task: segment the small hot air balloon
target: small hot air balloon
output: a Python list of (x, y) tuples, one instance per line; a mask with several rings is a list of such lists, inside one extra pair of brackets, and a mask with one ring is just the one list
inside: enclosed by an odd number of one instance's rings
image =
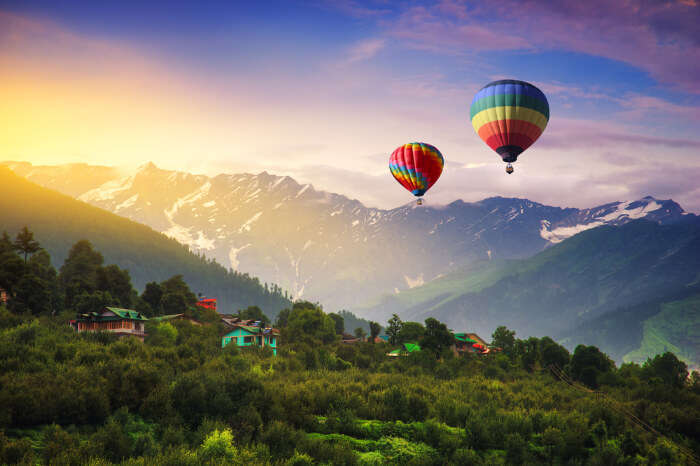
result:
[(402, 145), (391, 154), (389, 167), (392, 175), (400, 184), (418, 198), (416, 203), (421, 206), (422, 202), (421, 196), (431, 188), (441, 175), (444, 165), (444, 158), (438, 149), (430, 144), (416, 142)]
[(517, 80), (502, 80), (492, 82), (481, 89), (474, 97), (470, 110), (472, 125), (480, 138), (502, 157), (503, 161), (507, 163), (506, 172), (510, 174), (513, 170), (512, 163), (516, 161), (519, 155), (534, 143), (543, 132), (549, 119), (549, 105), (544, 93), (532, 84)]

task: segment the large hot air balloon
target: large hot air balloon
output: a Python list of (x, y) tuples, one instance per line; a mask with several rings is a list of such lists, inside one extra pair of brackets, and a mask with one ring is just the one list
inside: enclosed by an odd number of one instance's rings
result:
[(484, 87), (474, 96), (470, 111), (472, 124), (480, 138), (502, 157), (503, 161), (508, 164), (506, 170), (509, 174), (513, 172), (512, 163), (516, 161), (519, 155), (534, 143), (543, 132), (549, 119), (549, 107), (545, 94), (532, 84), (517, 80), (502, 80), (492, 82)]
[(389, 167), (392, 174), (397, 181), (405, 188), (418, 198), (416, 203), (422, 204), (421, 196), (437, 181), (442, 172), (444, 164), (444, 158), (438, 149), (429, 144), (417, 142), (405, 144), (399, 147), (391, 154)]

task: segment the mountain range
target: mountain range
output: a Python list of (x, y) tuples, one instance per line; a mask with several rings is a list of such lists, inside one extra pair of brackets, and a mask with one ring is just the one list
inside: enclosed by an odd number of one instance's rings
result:
[[(489, 335), (497, 325), (507, 325), (523, 337), (549, 335), (573, 348), (578, 343), (595, 344), (619, 361), (640, 360), (669, 348), (695, 366), (700, 365), (700, 221), (671, 200), (650, 198), (610, 203), (587, 209), (551, 207), (526, 199), (494, 197), (475, 202), (456, 201), (444, 206), (418, 206), (412, 203), (390, 210), (371, 208), (345, 196), (317, 190), (291, 178), (267, 173), (208, 176), (161, 169), (150, 163), (127, 175), (105, 167), (72, 166), (42, 167), (7, 162), (12, 169), (31, 180), (150, 227), (235, 270), (257, 276), (292, 292), (292, 297), (320, 301), (330, 310), (347, 309), (382, 323), (394, 312), (405, 319), (421, 321), (432, 315), (454, 328)], [(69, 180), (88, 177), (93, 169), (96, 180)]]
[(370, 298), (415, 287), (478, 262), (529, 257), (581, 231), (603, 225), (620, 225), (640, 217), (662, 224), (673, 223), (687, 214), (672, 200), (660, 201), (650, 197), (630, 202), (615, 202), (588, 209), (550, 207), (525, 199), (495, 197), (472, 203), (457, 201), (445, 206), (417, 206), (412, 203), (388, 210), (367, 207), (358, 201), (342, 195), (316, 190), (310, 185), (297, 183), (294, 179), (265, 173), (207, 176), (160, 169), (151, 163), (144, 164), (134, 173), (122, 176), (114, 169), (81, 165), (41, 167), (9, 162), (11, 168), (28, 179), (153, 228), (226, 266), (258, 277), (290, 291), (293, 298), (318, 301), (333, 309), (353, 309), (365, 305)]

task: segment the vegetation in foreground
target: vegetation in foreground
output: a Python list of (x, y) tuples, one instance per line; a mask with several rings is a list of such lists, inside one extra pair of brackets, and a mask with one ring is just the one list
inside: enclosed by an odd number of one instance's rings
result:
[[(103, 265), (88, 242), (78, 244), (57, 274), (46, 255), (26, 232), (23, 240), (0, 239), (0, 287), (10, 292), (8, 307), (0, 307), (0, 463), (43, 464), (523, 464), (688, 464), (691, 454), (700, 454), (700, 379), (670, 352), (642, 364), (616, 365), (594, 346), (578, 346), (573, 354), (549, 338), (520, 340), (504, 326), (495, 331), (492, 342), (503, 350), (486, 355), (467, 354), (457, 358), (451, 351), (452, 337), (444, 325), (432, 318), (423, 324), (392, 319), (386, 328), (391, 344), (365, 342), (351, 345), (339, 343), (339, 334), (345, 327), (342, 314), (327, 314), (314, 303), (299, 302), (276, 316), (283, 335), (277, 358), (268, 349), (220, 347), (221, 330), (216, 314), (199, 311), (196, 317), (209, 325), (196, 326), (184, 320), (149, 325), (145, 343), (129, 338), (118, 340), (109, 333), (75, 333), (65, 323), (75, 312), (113, 304), (139, 306), (153, 315), (180, 304), (191, 315), (194, 295), (179, 277), (153, 285), (140, 296), (132, 289), (126, 271)], [(388, 358), (386, 353), (405, 341), (419, 342), (423, 350), (404, 357)], [(607, 393), (604, 398), (553, 377), (546, 367), (557, 367), (582, 387)], [(625, 411), (659, 431), (654, 433), (637, 428)], [(249, 307), (244, 314), (263, 312)]]

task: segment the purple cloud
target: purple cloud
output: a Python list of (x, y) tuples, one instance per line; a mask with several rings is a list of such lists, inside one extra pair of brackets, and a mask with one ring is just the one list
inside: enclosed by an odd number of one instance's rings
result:
[(511, 49), (530, 49), (534, 50), (563, 49), (614, 59), (648, 71), (657, 80), (694, 93), (700, 93), (700, 9), (696, 1), (660, 2), (649, 0), (613, 1), (605, 0), (592, 0), (584, 3), (579, 0), (562, 0), (556, 3), (545, 0), (498, 0), (473, 5), (463, 0), (443, 0), (432, 7), (412, 7), (403, 12), (393, 23), (386, 23), (389, 35), (406, 41), (415, 47), (446, 53), (470, 53), (486, 50)]

